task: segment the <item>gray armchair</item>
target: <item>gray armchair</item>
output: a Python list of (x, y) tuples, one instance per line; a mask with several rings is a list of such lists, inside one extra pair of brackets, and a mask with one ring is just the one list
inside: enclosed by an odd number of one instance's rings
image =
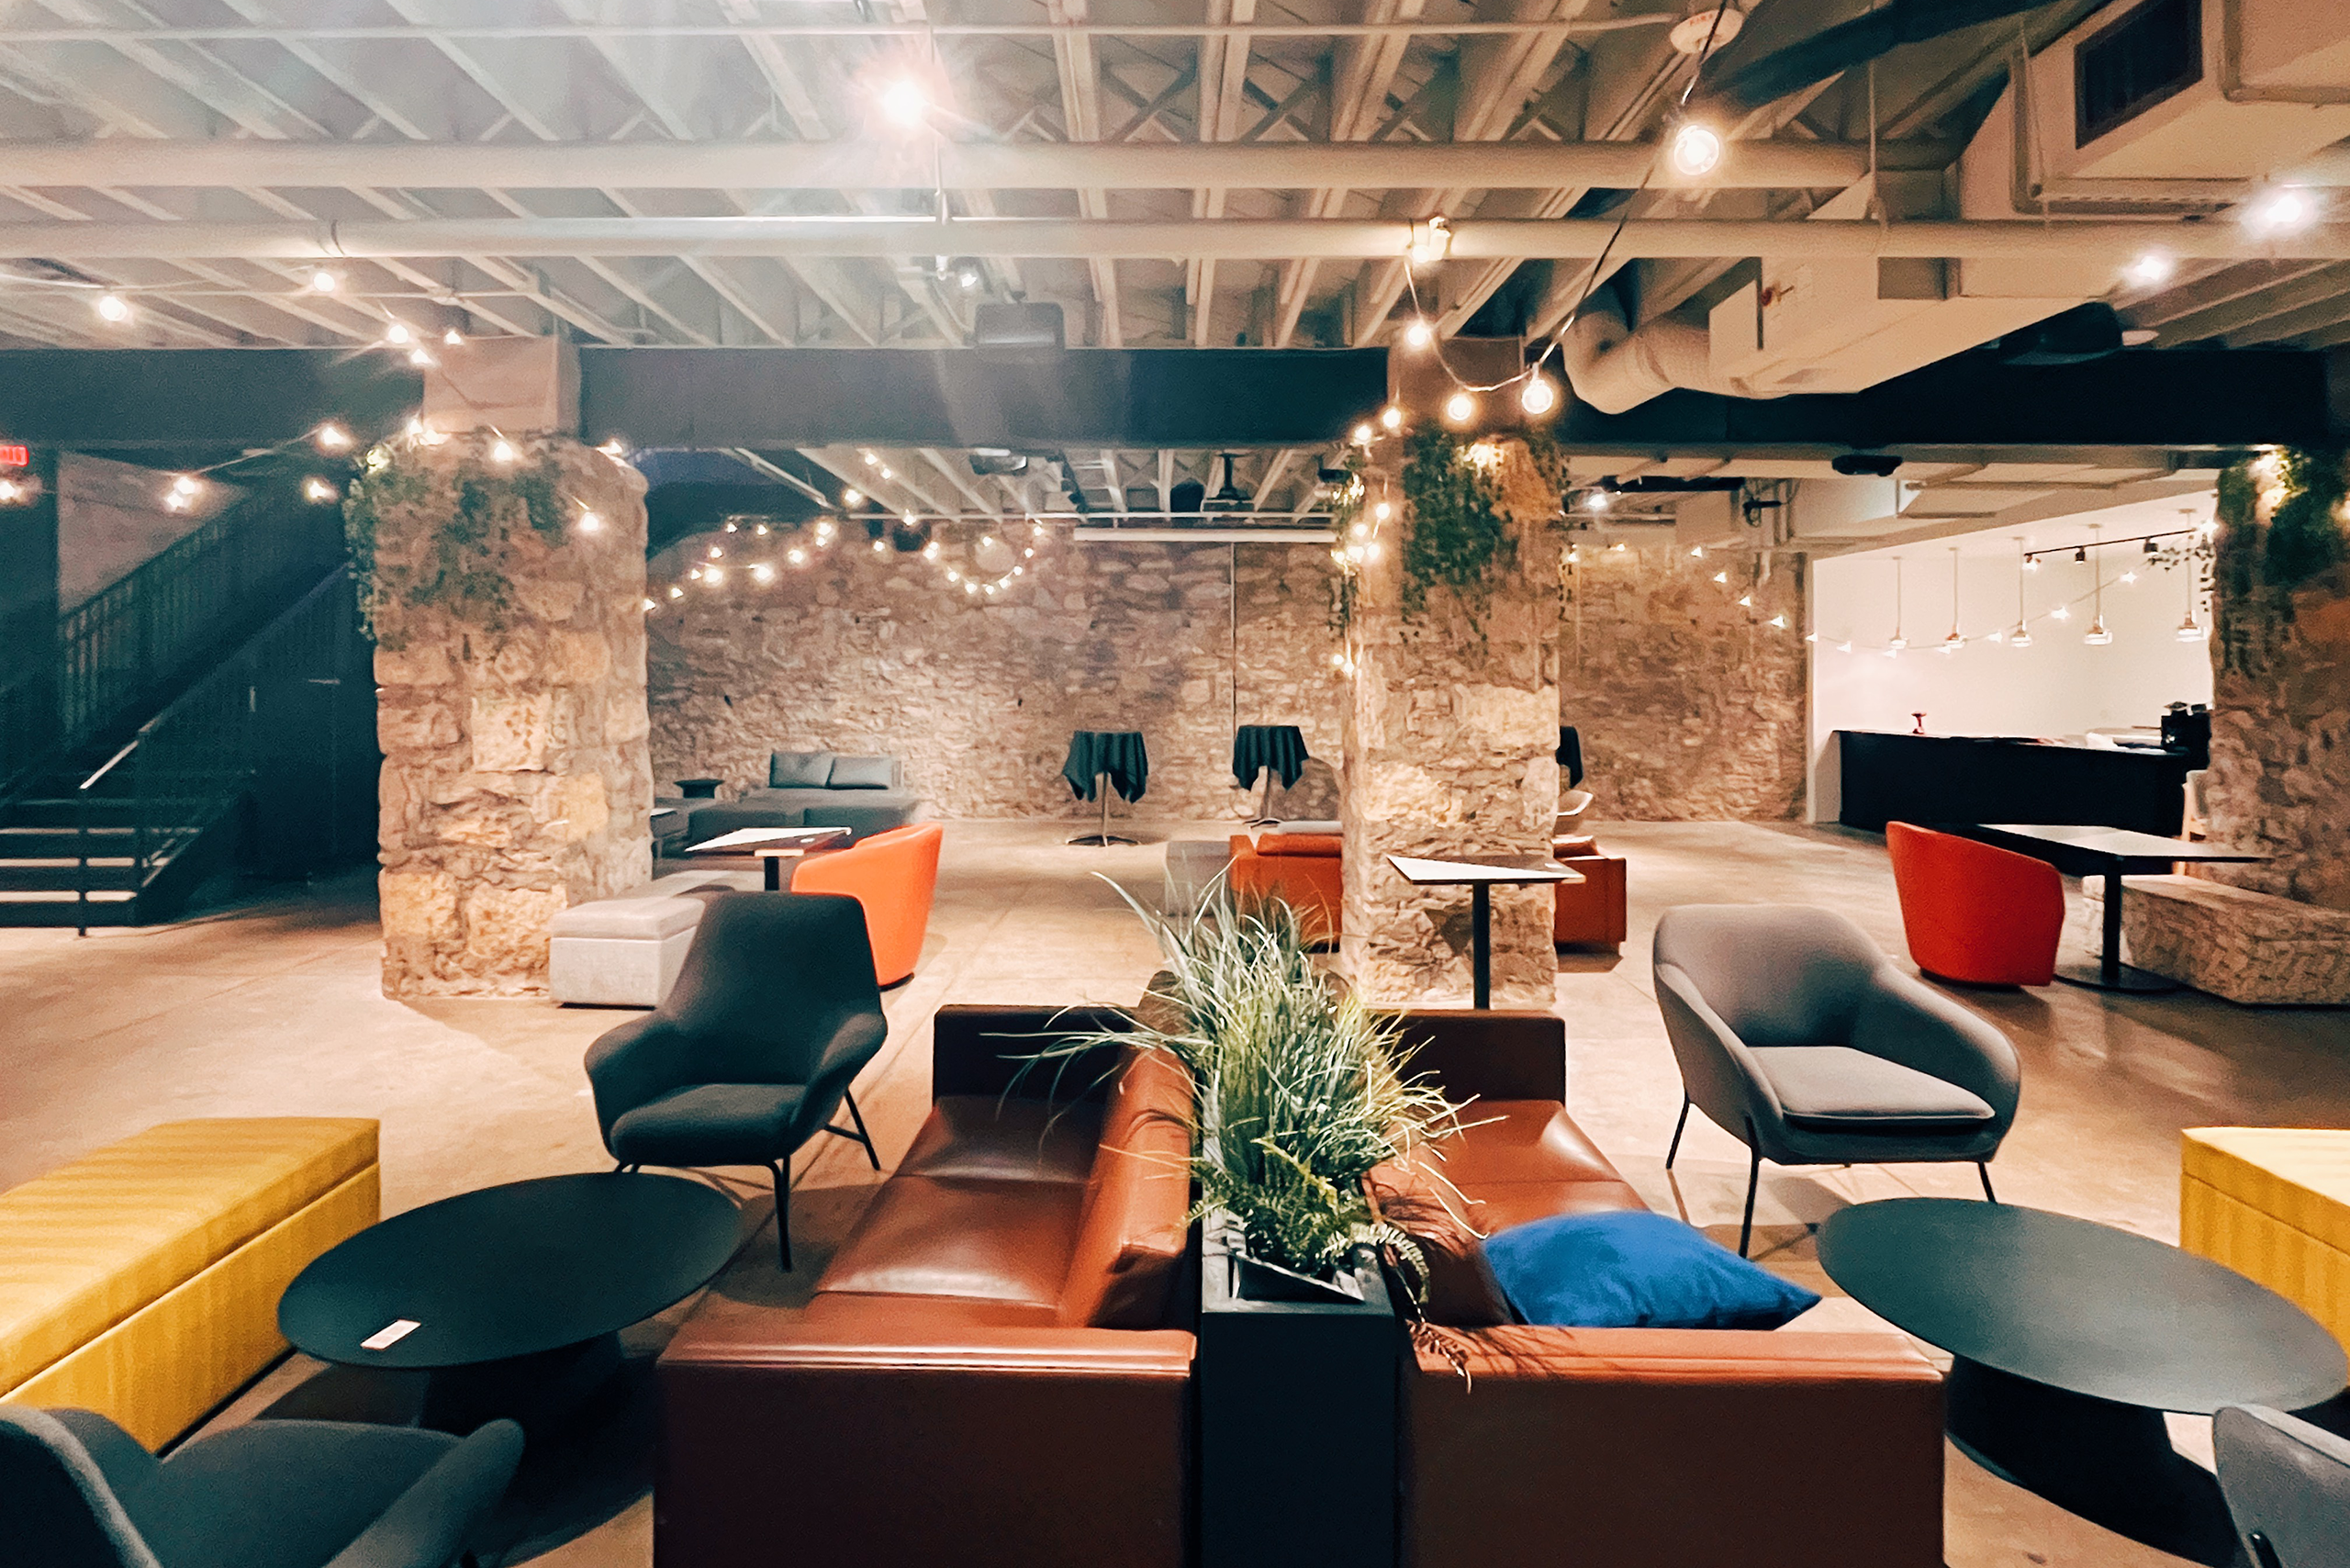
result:
[[(605, 1145), (622, 1170), (643, 1166), (766, 1165), (773, 1175), (782, 1268), (790, 1270), (789, 1159), (803, 1144), (826, 1132), (861, 1143), (877, 1170), (879, 1160), (848, 1088), (888, 1036), (864, 910), (855, 897), (811, 893), (728, 892), (711, 899), (670, 993), (653, 1013), (607, 1032), (588, 1048), (585, 1063)], [(845, 1102), (854, 1130), (830, 1125), (834, 1113)]]
[(2217, 1469), (2222, 1493), (2250, 1562), (2256, 1568), (2316, 1568), (2350, 1562), (2350, 1441), (2293, 1417), (2259, 1406), (2226, 1406), (2215, 1413), (2213, 1431)]
[(1791, 905), (1684, 905), (1667, 910), (1655, 929), (1654, 990), (1684, 1082), (1684, 1099), (1665, 1163), (1671, 1169), (1692, 1104), (1749, 1148), (1751, 1170), (1739, 1250), (1748, 1250), (1760, 1162), (1796, 1165), (1963, 1161), (1977, 1164), (1986, 1197), (1995, 1199), (1986, 1168), (2015, 1117), (2020, 1071), (2013, 1046), (1996, 1026), (1896, 968), (1861, 927), (1830, 910)]
[(492, 1421), (464, 1439), (432, 1431), (335, 1422), (262, 1419), (185, 1444), (160, 1460), (106, 1417), (84, 1410), (0, 1406), (0, 1558), (53, 1568), (444, 1568), (467, 1554), (467, 1537), (502, 1495), (522, 1454), (523, 1432), (512, 1420)]

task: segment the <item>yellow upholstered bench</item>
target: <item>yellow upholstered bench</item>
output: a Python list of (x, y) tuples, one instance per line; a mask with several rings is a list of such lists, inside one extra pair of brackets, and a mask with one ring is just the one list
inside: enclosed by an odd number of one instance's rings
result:
[(2219, 1262), (2295, 1301), (2350, 1348), (2350, 1130), (2215, 1127), (2188, 1129), (2182, 1137), (2181, 1247)]
[(292, 1277), (320, 1253), (379, 1219), (378, 1123), (362, 1118), (260, 1118), (182, 1121), (160, 1125), (0, 1194), (0, 1401), (94, 1409), (113, 1418), (151, 1449), (173, 1440), (266, 1366), (286, 1347), (276, 1327), (276, 1304)]

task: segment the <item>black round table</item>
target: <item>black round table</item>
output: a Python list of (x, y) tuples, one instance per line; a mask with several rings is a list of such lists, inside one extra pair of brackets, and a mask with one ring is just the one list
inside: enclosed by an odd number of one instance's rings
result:
[(1946, 1392), (1946, 1423), (1954, 1444), (1990, 1471), (2118, 1533), (2200, 1562), (2226, 1565), (2236, 1557), (2236, 1538), (2213, 1476), (2172, 1449), (2163, 1412), (2207, 1414), (2228, 1403), (2304, 1409), (2341, 1393), (2349, 1375), (2341, 1344), (2295, 1304), (2220, 1264), (2141, 1236), (2070, 1216), (1975, 1200), (1903, 1199), (1853, 1205), (1833, 1215), (1818, 1234), (1819, 1260), (1836, 1283), (1872, 1312), (1954, 1357)]
[(697, 1182), (663, 1175), (601, 1173), (547, 1177), (474, 1191), (395, 1215), (347, 1239), (309, 1264), (285, 1291), (277, 1314), (281, 1331), (297, 1349), (323, 1361), (373, 1371), (428, 1374), (418, 1420), (444, 1429), (466, 1430), (497, 1415), (542, 1419), (576, 1402), (619, 1365), (618, 1331), (664, 1310), (706, 1284), (730, 1260), (741, 1242), (737, 1206), (726, 1194)]

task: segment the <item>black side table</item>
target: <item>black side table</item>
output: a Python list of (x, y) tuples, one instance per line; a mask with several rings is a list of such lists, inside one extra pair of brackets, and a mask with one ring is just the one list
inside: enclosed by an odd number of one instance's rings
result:
[(1091, 801), (1099, 796), (1102, 805), (1101, 828), (1096, 834), (1080, 835), (1066, 841), (1071, 845), (1095, 846), (1135, 844), (1136, 840), (1110, 834), (1108, 827), (1109, 796), (1112, 787), (1129, 803), (1140, 799), (1147, 789), (1148, 764), (1143, 735), (1139, 731), (1074, 732), (1062, 774), (1077, 798)]
[(1253, 724), (1238, 726), (1235, 737), (1232, 769), (1237, 783), (1245, 789), (1263, 773), (1263, 792), (1257, 815), (1248, 820), (1246, 826), (1265, 826), (1276, 821), (1270, 813), (1270, 795), (1276, 774), (1285, 790), (1294, 786), (1309, 756), (1299, 727), (1293, 724)]

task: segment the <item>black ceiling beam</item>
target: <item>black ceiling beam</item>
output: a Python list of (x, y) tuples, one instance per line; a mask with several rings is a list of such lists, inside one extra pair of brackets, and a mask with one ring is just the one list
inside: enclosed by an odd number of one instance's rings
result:
[(830, 350), (680, 348), (588, 348), (581, 351), (583, 434), (598, 442), (614, 435), (635, 446), (811, 446), (855, 442), (932, 447), (1100, 445), (1192, 448), (1250, 445), (1308, 445), (1341, 441), (1352, 425), (1382, 406), (1387, 391), (1384, 350), (1082, 349), (997, 354), (982, 350)]
[[(1333, 443), (1386, 397), (1384, 351), (1069, 350), (1016, 362), (976, 351), (592, 348), (582, 350), (583, 433), (596, 442), (616, 433), (636, 446), (784, 448), (853, 442), (938, 447), (1102, 445), (1188, 448)], [(1908, 447), (2199, 449), (2218, 452), (2266, 443), (2314, 445), (2342, 439), (2329, 422), (2326, 355), (2293, 350), (2136, 350), (2071, 366), (2004, 365), (1988, 353), (1963, 354), (1857, 394), (1740, 401), (1691, 391), (1670, 392), (1622, 415), (1606, 416), (1572, 399), (1552, 428), (1570, 451), (1814, 454)], [(127, 454), (266, 446), (298, 437), (329, 418), (347, 421), (364, 437), (396, 428), (421, 400), (418, 373), (385, 354), (336, 350), (0, 351), (0, 441)]]

